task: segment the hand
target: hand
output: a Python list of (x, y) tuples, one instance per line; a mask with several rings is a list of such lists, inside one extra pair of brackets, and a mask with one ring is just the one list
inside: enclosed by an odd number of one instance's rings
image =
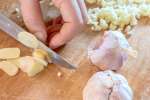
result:
[[(51, 32), (50, 29), (54, 28), (55, 27), (53, 26), (49, 26), (48, 30), (49, 30), (47, 33), (47, 28), (44, 23), (42, 16), (40, 7), (39, 2), (39, 0), (18, 0), (20, 1), (23, 18), (26, 25), (28, 29), (38, 37), (41, 41), (46, 42), (48, 38), (49, 41), (48, 42), (49, 47), (53, 49), (58, 48), (58, 47), (63, 45), (69, 41), (78, 33), (83, 29), (87, 20), (87, 14), (86, 7), (84, 1), (85, 0), (52, 0), (55, 6), (59, 8), (64, 22), (62, 25), (57, 25), (55, 28), (60, 28), (60, 31), (58, 32)], [(50, 39), (49, 37), (50, 34)]]
[(46, 23), (47, 29), (47, 34), (48, 32), (47, 37), (47, 43), (51, 42), (50, 41), (53, 37), (54, 36), (58, 33), (59, 33), (64, 23), (64, 22), (61, 16), (59, 16), (51, 20)]

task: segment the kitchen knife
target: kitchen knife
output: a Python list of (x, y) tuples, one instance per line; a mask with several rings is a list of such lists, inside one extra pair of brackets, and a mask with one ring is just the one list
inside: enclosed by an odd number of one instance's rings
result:
[[(26, 32), (25, 30), (12, 21), (1, 13), (0, 14), (0, 29), (1, 29), (7, 33), (9, 35), (18, 41), (22, 43), (18, 38), (17, 39), (19, 33), (22, 32)], [(52, 63), (57, 64), (63, 67), (71, 69), (75, 69), (76, 67), (68, 62), (59, 55), (52, 50), (53, 49), (48, 48), (45, 44), (38, 40), (39, 44), (37, 48), (39, 48), (43, 49), (48, 52), (48, 53), (50, 57), (48, 58), (52, 59), (48, 61), (51, 62), (52, 60)], [(28, 46), (24, 44), (25, 46), (30, 47)], [(35, 48), (29, 47), (33, 49)]]

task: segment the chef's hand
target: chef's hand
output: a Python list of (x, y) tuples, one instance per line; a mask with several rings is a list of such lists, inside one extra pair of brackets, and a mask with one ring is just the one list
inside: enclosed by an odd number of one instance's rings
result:
[[(50, 32), (52, 31), (47, 32), (47, 28), (44, 23), (42, 16), (40, 7), (39, 0), (18, 0), (20, 1), (23, 18), (26, 25), (30, 32), (34, 33), (41, 41), (46, 42), (47, 40), (47, 38), (49, 43), (48, 42), (49, 47), (53, 49), (58, 48), (58, 47), (63, 45), (69, 41), (78, 33), (83, 29), (86, 23), (87, 19), (87, 12), (86, 7), (84, 1), (85, 0), (52, 0), (55, 6), (58, 7), (61, 13), (62, 18), (64, 23), (63, 24), (61, 27), (60, 31), (55, 33), (55, 34)], [(59, 28), (60, 27), (58, 24), (58, 26), (54, 27), (57, 29), (57, 27)], [(49, 28), (49, 29), (53, 29), (54, 28)], [(51, 39), (48, 39), (48, 37), (50, 38)], [(48, 36), (51, 35), (51, 36), (50, 37)], [(53, 34), (52, 36), (51, 34)]]

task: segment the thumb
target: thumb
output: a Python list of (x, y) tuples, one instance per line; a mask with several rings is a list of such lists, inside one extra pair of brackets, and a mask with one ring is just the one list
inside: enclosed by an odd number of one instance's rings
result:
[(39, 40), (45, 43), (47, 39), (47, 35), (45, 31), (45, 33), (40, 32), (36, 32), (35, 35)]

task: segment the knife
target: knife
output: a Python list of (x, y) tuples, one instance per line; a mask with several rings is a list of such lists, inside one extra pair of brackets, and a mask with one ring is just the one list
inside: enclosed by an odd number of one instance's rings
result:
[[(12, 37), (16, 40), (22, 43), (18, 38), (17, 39), (19, 33), (22, 32), (26, 32), (25, 30), (12, 21), (7, 17), (5, 16), (1, 13), (0, 14), (0, 29), (1, 29), (6, 32), (6, 33)], [(48, 47), (43, 43), (37, 39), (39, 43), (38, 47), (36, 48), (40, 48), (43, 49), (48, 52), (49, 56), (50, 56), (48, 62), (51, 62), (52, 60), (52, 63), (59, 65), (66, 68), (72, 69), (76, 69), (76, 67), (68, 62), (63, 58), (51, 49)], [(33, 48), (28, 46), (26, 47), (30, 48), (35, 49)], [(23, 45), (27, 46), (24, 44), (23, 44)]]

